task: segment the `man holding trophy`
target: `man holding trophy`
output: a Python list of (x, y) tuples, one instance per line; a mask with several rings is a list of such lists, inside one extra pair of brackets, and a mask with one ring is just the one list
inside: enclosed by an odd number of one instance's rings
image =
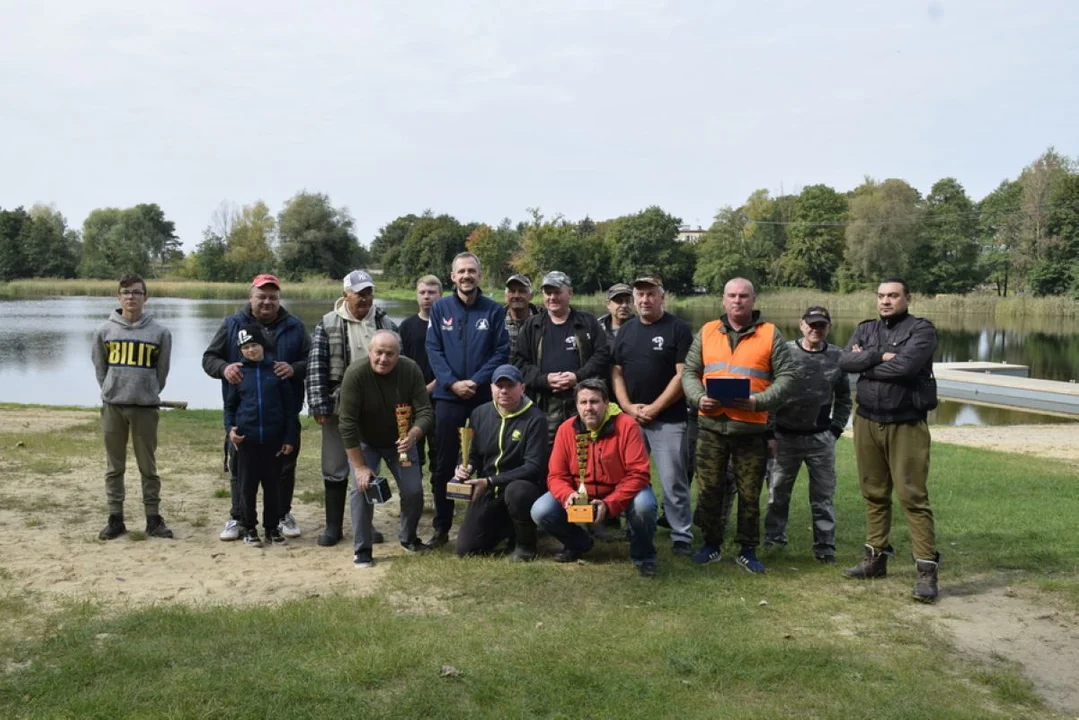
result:
[(421, 371), (415, 362), (400, 355), (400, 340), (395, 332), (380, 329), (370, 339), (367, 362), (352, 363), (346, 371), (341, 384), (339, 422), (341, 438), (355, 477), (356, 491), (351, 498), (351, 515), (355, 546), (354, 565), (359, 568), (371, 567), (373, 534), (372, 527), (373, 505), (368, 492), (383, 460), (396, 481), (400, 495), (400, 544), (407, 552), (421, 552), (429, 548), (417, 538), (417, 529), (423, 507), (422, 479), (415, 443), (433, 428), (434, 415)]
[(491, 387), (493, 401), (482, 405), (472, 412), (467, 426), (462, 429), (462, 464), (456, 468), (455, 483), (448, 483), (448, 490), (462, 489), (469, 505), (457, 538), (456, 550), (459, 557), (490, 553), (504, 538), (514, 547), (509, 559), (513, 562), (528, 562), (536, 557), (536, 527), (530, 515), (531, 507), (544, 492), (548, 457), (546, 415), (524, 394), (525, 388), (521, 371), (513, 365), (505, 364), (493, 371)]
[(566, 420), (557, 430), (548, 467), (547, 492), (532, 507), (532, 519), (565, 546), (554, 558), (556, 562), (574, 562), (592, 548), (594, 542), (583, 525), (626, 513), (630, 538), (630, 558), (642, 577), (653, 577), (656, 572), (656, 554), (654, 542), (658, 504), (651, 488), (649, 460), (637, 423), (622, 412), (617, 404), (610, 402), (606, 384), (601, 380), (594, 378), (580, 381), (575, 389), (576, 417)]

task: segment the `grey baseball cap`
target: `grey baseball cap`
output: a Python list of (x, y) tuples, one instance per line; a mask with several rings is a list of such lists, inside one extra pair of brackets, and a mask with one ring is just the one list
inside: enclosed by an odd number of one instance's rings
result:
[(514, 274), (507, 279), (505, 285), (508, 288), (513, 283), (521, 284), (528, 292), (532, 292), (533, 288), (530, 278), (524, 274)]

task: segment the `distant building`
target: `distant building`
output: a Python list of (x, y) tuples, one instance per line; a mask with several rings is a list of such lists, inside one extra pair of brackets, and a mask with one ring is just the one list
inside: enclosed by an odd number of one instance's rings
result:
[(679, 228), (677, 237), (678, 241), (695, 243), (705, 234), (706, 230), (699, 226), (694, 227), (690, 225), (681, 225)]

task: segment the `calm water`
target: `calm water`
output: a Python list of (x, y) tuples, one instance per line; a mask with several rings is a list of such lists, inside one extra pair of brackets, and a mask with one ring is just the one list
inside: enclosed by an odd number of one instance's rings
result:
[[(116, 305), (114, 298), (57, 298), (0, 302), (0, 402), (93, 406), (100, 401), (90, 357), (90, 344), (94, 332)], [(1079, 324), (1057, 320), (1021, 321), (1003, 327), (988, 318), (966, 316), (932, 317), (940, 333), (936, 361), (984, 360), (1030, 365), (1032, 377), (1060, 380), (1076, 379), (1079, 363)], [(242, 302), (152, 298), (146, 307), (173, 332), (172, 368), (163, 400), (185, 400), (194, 408), (220, 408), (219, 384), (202, 373), (200, 356), (223, 318), (236, 311)], [(946, 424), (978, 424), (991, 425), (1061, 421), (1057, 419), (1029, 413), (945, 402), (930, 421)], [(299, 315), (310, 330), (331, 305), (326, 301), (288, 302), (289, 311)], [(836, 318), (830, 341), (843, 345), (861, 318)], [(796, 337), (798, 317), (794, 313), (770, 317), (788, 338)], [(412, 303), (385, 302), (390, 317), (397, 321), (415, 312)], [(713, 316), (708, 311), (682, 315), (695, 329)]]

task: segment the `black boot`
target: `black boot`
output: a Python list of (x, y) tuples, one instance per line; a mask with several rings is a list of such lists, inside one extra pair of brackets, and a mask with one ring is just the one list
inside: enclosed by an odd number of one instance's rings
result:
[(844, 575), (851, 578), (860, 579), (883, 578), (887, 573), (887, 558), (890, 553), (890, 548), (883, 550), (877, 550), (869, 545), (865, 545), (865, 556), (857, 565), (845, 570)]
[(926, 603), (933, 603), (938, 595), (938, 569), (940, 554), (936, 553), (933, 560), (915, 560), (917, 576), (916, 582), (911, 595), (915, 600)]
[(152, 515), (147, 515), (145, 531), (148, 537), (169, 538), (174, 538), (172, 530), (167, 527), (162, 516), (157, 513)]
[(510, 562), (529, 562), (537, 556), (537, 533), (536, 526), (530, 521), (515, 521), (513, 522), (514, 530), (514, 546), (510, 558)]
[(317, 545), (324, 547), (330, 547), (335, 545), (342, 539), (342, 527), (346, 496), (348, 487), (348, 480), (341, 482), (324, 481), (325, 493), (325, 504), (326, 526), (325, 530), (317, 539)]
[(127, 532), (122, 514), (109, 514), (107, 524), (99, 533), (98, 537), (102, 540), (111, 540)]

